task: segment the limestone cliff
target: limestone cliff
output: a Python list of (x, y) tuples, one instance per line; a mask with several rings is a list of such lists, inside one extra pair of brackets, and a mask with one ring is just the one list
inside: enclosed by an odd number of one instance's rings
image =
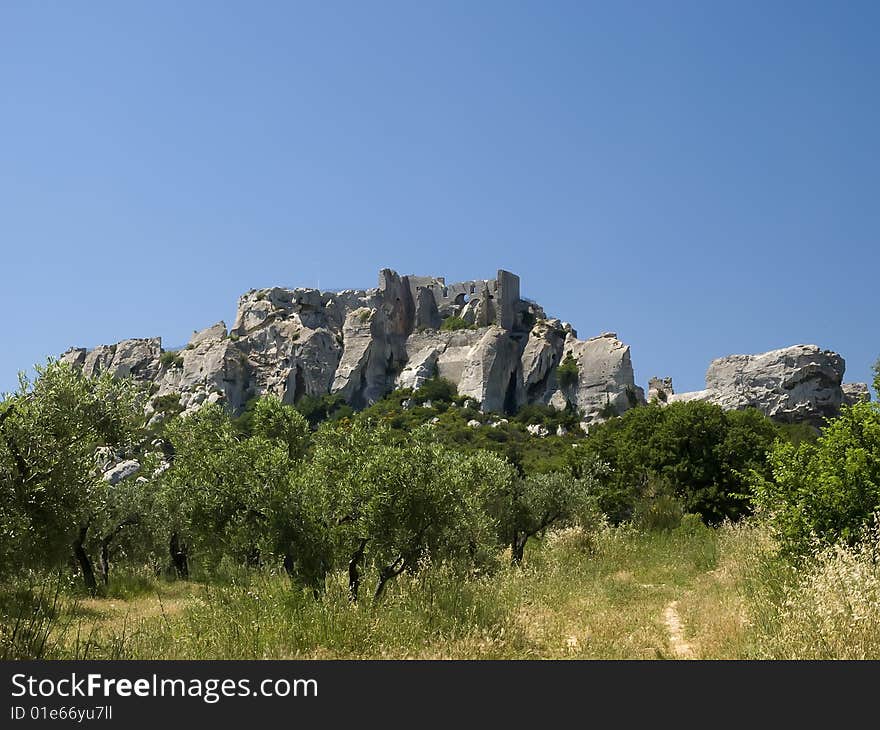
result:
[[(206, 402), (223, 402), (236, 413), (253, 397), (268, 393), (294, 404), (303, 397), (337, 394), (357, 409), (367, 406), (397, 387), (417, 388), (432, 376), (445, 377), (488, 412), (511, 413), (525, 404), (547, 404), (580, 412), (585, 426), (645, 402), (644, 391), (635, 384), (630, 348), (610, 332), (581, 341), (570, 324), (546, 316), (540, 305), (520, 297), (520, 277), (500, 269), (495, 279), (450, 283), (439, 277), (405, 276), (384, 268), (374, 289), (325, 292), (310, 288), (252, 290), (240, 297), (235, 321), (230, 331), (222, 321), (196, 333), (180, 352), (165, 352), (159, 338), (128, 340), (91, 349), (72, 348), (61, 357), (90, 375), (105, 371), (153, 383), (156, 396), (179, 394), (181, 407), (191, 411)], [(844, 362), (838, 354), (803, 345), (760, 355), (723, 357), (711, 364), (704, 392), (674, 395), (671, 379), (652, 379), (648, 394), (668, 402), (701, 398), (728, 408), (756, 407), (780, 421), (816, 421), (836, 413), (842, 404), (866, 397), (865, 385), (842, 386)], [(560, 379), (558, 367), (565, 359), (567, 376)]]

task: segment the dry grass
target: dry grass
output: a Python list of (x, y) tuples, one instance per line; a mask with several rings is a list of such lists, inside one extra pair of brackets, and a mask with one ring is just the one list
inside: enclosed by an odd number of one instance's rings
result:
[(416, 576), (400, 576), (379, 606), (348, 603), (344, 575), (333, 576), (321, 602), (292, 588), (284, 576), (251, 573), (222, 584), (158, 583), (126, 597), (81, 600), (68, 606), (47, 656), (103, 658), (430, 658), (567, 658), (590, 659), (717, 658), (880, 658), (880, 575), (877, 538), (855, 549), (836, 548), (821, 551), (797, 572), (778, 557), (764, 528), (748, 522), (712, 530), (689, 522), (675, 531), (644, 533), (628, 528), (602, 528), (587, 539), (579, 531), (563, 530), (529, 544), (523, 568), (508, 567), (491, 576), (466, 581), (444, 566), (431, 566)]

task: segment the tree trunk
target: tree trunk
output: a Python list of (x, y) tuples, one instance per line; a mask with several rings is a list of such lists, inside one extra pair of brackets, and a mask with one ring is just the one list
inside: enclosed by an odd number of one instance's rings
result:
[(110, 540), (106, 538), (103, 539), (101, 544), (100, 565), (102, 579), (104, 586), (108, 585), (109, 581), (110, 564), (109, 561), (109, 546)]
[(89, 593), (93, 596), (97, 591), (97, 584), (92, 564), (85, 550), (84, 545), (87, 536), (88, 526), (80, 527), (78, 536), (73, 545), (74, 554), (78, 563), (83, 576), (84, 583)]
[(357, 602), (361, 576), (360, 575), (358, 567), (364, 553), (367, 542), (367, 539), (362, 539), (357, 549), (352, 555), (348, 565), (349, 581), (349, 596), (351, 602)]
[(169, 549), (172, 565), (178, 578), (185, 580), (189, 578), (188, 568), (187, 547), (180, 544), (177, 532), (171, 534)]
[(283, 566), (289, 578), (294, 578), (294, 560), (292, 554), (288, 552), (284, 554), (283, 562)]
[(511, 544), (511, 560), (513, 565), (519, 565), (522, 563), (524, 555), (524, 549), (528, 539), (528, 534), (515, 534)]
[(406, 562), (404, 557), (400, 556), (394, 563), (383, 568), (380, 572), (379, 579), (374, 596), (374, 603), (379, 601), (389, 580), (399, 575), (406, 568)]

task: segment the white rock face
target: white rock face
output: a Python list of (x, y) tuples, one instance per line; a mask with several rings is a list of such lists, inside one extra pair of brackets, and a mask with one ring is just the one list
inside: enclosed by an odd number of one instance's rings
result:
[(397, 388), (409, 388), (416, 390), (437, 373), (437, 364), (439, 355), (441, 351), (441, 347), (434, 345), (430, 345), (418, 351), (414, 356), (409, 358), (407, 364), (394, 383)]
[(836, 416), (844, 399), (844, 392), (841, 385), (846, 363), (839, 354), (822, 349), (815, 345), (796, 345), (756, 355), (733, 355), (716, 359), (710, 365), (706, 375), (706, 390), (691, 393), (675, 394), (669, 398), (669, 402), (702, 400), (716, 404), (727, 410), (757, 408), (773, 419), (782, 422), (807, 422), (819, 425), (825, 418)]
[[(614, 338), (595, 338), (582, 343), (569, 324), (545, 317), (542, 307), (519, 297), (519, 277), (501, 270), (496, 278), (447, 284), (443, 278), (400, 275), (384, 268), (375, 289), (323, 292), (308, 288), (287, 289), (278, 287), (249, 291), (240, 298), (235, 322), (228, 333), (223, 321), (193, 334), (187, 347), (171, 358), (164, 357), (159, 338), (130, 340), (89, 350), (74, 347), (61, 358), (89, 375), (108, 370), (118, 375), (156, 382), (158, 396), (179, 392), (181, 405), (188, 413), (207, 403), (223, 403), (237, 413), (251, 397), (269, 392), (291, 404), (303, 397), (337, 393), (356, 408), (371, 404), (395, 388), (417, 388), (434, 375), (450, 380), (484, 412), (512, 412), (526, 403), (550, 404), (562, 410), (572, 404), (591, 418), (609, 396), (622, 413), (632, 401), (620, 394), (635, 394), (628, 348)], [(559, 387), (555, 371), (566, 349), (573, 351), (581, 370), (579, 383), (569, 392)], [(441, 330), (444, 317), (461, 316), (470, 328), (453, 331)], [(147, 417), (161, 419), (149, 405)]]
[(126, 377), (130, 376), (143, 380), (152, 380), (158, 375), (160, 368), (161, 338), (123, 340), (116, 344), (97, 347), (86, 354), (82, 359), (83, 373), (91, 377), (108, 370), (118, 377)]
[[(552, 404), (552, 394), (559, 389), (555, 377), (556, 366), (561, 362), (567, 334), (559, 320), (544, 320), (536, 323), (531, 330), (521, 357), (522, 383), (523, 396), (526, 402), (546, 401)], [(560, 410), (565, 408), (564, 399)]]
[(585, 415), (587, 421), (594, 419), (600, 413), (609, 413), (612, 408), (617, 416), (644, 401), (644, 393), (635, 383), (629, 347), (618, 339), (616, 333), (609, 332), (582, 342), (571, 335), (566, 338), (563, 359), (570, 351), (578, 366), (577, 384), (563, 389), (568, 399)]
[(114, 485), (126, 478), (138, 472), (141, 468), (140, 462), (134, 460), (125, 460), (114, 465), (103, 472), (102, 479), (112, 485)]
[(521, 401), (520, 384), (517, 374), (519, 363), (519, 346), (502, 327), (495, 325), (486, 328), (481, 338), (469, 351), (458, 385), (459, 394), (468, 396), (482, 402), (483, 410), (491, 412), (513, 411)]
[[(249, 399), (268, 392), (292, 404), (304, 397), (337, 393), (356, 408), (369, 405), (397, 387), (417, 388), (434, 375), (450, 380), (474, 407), (503, 415), (531, 403), (576, 409), (586, 425), (644, 402), (644, 392), (635, 384), (630, 349), (612, 332), (581, 341), (569, 323), (547, 318), (539, 304), (520, 298), (519, 277), (501, 270), (495, 278), (447, 284), (441, 277), (401, 276), (389, 269), (381, 270), (377, 288), (324, 292), (311, 288), (269, 288), (249, 291), (240, 298), (235, 323), (228, 333), (223, 321), (193, 334), (188, 346), (173, 357), (163, 356), (160, 338), (133, 339), (89, 349), (71, 348), (60, 358), (90, 376), (106, 371), (156, 383), (156, 395), (178, 394), (186, 413), (216, 401), (239, 413)], [(666, 395), (668, 402), (702, 399), (730, 408), (757, 407), (776, 419), (816, 421), (836, 412), (841, 403), (862, 399), (870, 392), (864, 384), (841, 385), (843, 358), (813, 346), (801, 345), (758, 355), (741, 355), (718, 359), (709, 367), (706, 390), (674, 395), (670, 379), (651, 379), (650, 396)], [(569, 352), (579, 366), (576, 382), (561, 384), (557, 368)], [(462, 317), (469, 328), (449, 332), (441, 329), (445, 317)], [(161, 418), (148, 408), (148, 417)]]

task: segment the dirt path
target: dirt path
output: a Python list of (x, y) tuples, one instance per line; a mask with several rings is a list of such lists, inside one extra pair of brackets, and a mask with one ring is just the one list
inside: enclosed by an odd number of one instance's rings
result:
[(664, 611), (663, 616), (668, 635), (669, 644), (676, 659), (689, 659), (694, 658), (694, 652), (690, 643), (688, 643), (684, 636), (681, 619), (677, 609), (678, 603), (676, 600), (669, 603)]

